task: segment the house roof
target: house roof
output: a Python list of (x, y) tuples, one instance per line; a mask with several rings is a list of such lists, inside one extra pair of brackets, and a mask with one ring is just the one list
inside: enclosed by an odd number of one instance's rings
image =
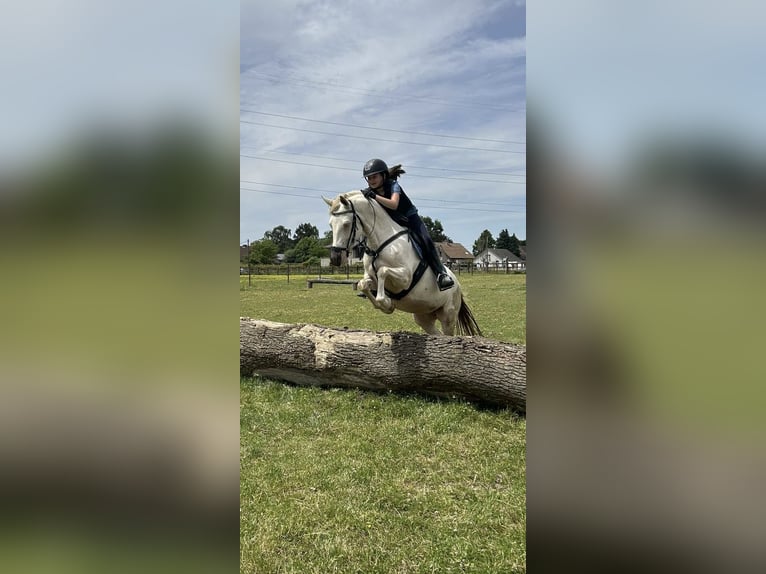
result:
[(473, 254), (469, 251), (460, 243), (444, 242), (436, 242), (435, 244), (437, 248), (442, 254), (451, 259), (473, 259)]

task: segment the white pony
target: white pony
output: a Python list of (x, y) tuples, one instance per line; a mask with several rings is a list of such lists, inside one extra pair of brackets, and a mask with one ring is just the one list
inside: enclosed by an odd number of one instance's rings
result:
[[(455, 282), (454, 286), (444, 291), (438, 289), (435, 276), (425, 262), (421, 262), (406, 228), (396, 223), (376, 200), (366, 198), (359, 190), (339, 195), (332, 200), (322, 199), (329, 205), (330, 221), (333, 237), (331, 252), (331, 265), (340, 266), (342, 251), (347, 253), (359, 245), (364, 247), (364, 277), (358, 282), (358, 287), (369, 299), (375, 307), (388, 314), (396, 309), (413, 314), (414, 320), (426, 333), (452, 335), (482, 335), (480, 330), (469, 308), (465, 303), (458, 280), (448, 268), (447, 272)], [(437, 319), (441, 322), (442, 332), (434, 325)]]

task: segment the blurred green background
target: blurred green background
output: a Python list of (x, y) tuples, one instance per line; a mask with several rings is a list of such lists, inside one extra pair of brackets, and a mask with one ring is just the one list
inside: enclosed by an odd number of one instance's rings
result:
[(0, 152), (0, 467), (0, 570), (7, 572), (206, 572), (237, 569), (238, 497), (237, 278), (225, 269), (238, 239), (238, 55), (239, 3), (138, 2), (122, 5), (74, 1), (65, 7), (46, 0), (33, 6), (9, 6), (2, 24), (4, 95)]

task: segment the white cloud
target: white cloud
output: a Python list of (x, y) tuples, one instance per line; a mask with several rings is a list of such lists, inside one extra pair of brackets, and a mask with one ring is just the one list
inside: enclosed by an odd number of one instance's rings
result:
[[(382, 2), (369, 1), (290, 3), (267, 8), (260, 2), (242, 5), (241, 108), (326, 121), (491, 140), (525, 142), (525, 37), (511, 37), (502, 30), (514, 23), (507, 18), (524, 19), (524, 9), (514, 11), (515, 2), (442, 3), (431, 0)], [(282, 128), (241, 123), (243, 153), (281, 162), (241, 158), (241, 179), (269, 183), (332, 190), (338, 193), (362, 186), (361, 165), (371, 157), (381, 157), (390, 163), (404, 163), (408, 173), (401, 181), (422, 213), (441, 220), (448, 235), (459, 242), (471, 243), (485, 227), (497, 233), (505, 227), (525, 238), (525, 186), (434, 178), (434, 176), (502, 181), (525, 179), (525, 155), (480, 151), (475, 148), (524, 151), (524, 145), (462, 139), (440, 138), (331, 125), (249, 114), (242, 110), (241, 119)], [(248, 187), (316, 197), (317, 200), (244, 191), (242, 196), (241, 237), (253, 239), (279, 224), (293, 229), (307, 220), (323, 231), (327, 229), (326, 208), (316, 191), (243, 184)], [(507, 203), (507, 208), (495, 206), (484, 212), (460, 212), (458, 203), (435, 203), (435, 199)], [(515, 177), (429, 170), (427, 167), (479, 172), (518, 173)], [(293, 130), (286, 127), (379, 139), (358, 139)], [(399, 144), (384, 140), (431, 143), (467, 149)], [(332, 159), (273, 153), (277, 151), (328, 157)], [(299, 163), (333, 166), (330, 170)], [(476, 217), (487, 220), (476, 230)]]

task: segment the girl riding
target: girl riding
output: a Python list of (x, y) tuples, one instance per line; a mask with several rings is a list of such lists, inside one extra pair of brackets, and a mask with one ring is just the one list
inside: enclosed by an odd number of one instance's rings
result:
[(393, 173), (389, 172), (389, 168), (383, 160), (375, 158), (365, 163), (363, 170), (363, 175), (370, 187), (362, 190), (366, 197), (374, 199), (387, 211), (394, 221), (408, 228), (422, 249), (423, 256), (437, 278), (437, 284), (441, 292), (454, 286), (454, 280), (447, 274), (426, 227), (418, 214), (417, 209), (396, 181), (398, 175), (405, 173), (399, 165), (392, 168)]

